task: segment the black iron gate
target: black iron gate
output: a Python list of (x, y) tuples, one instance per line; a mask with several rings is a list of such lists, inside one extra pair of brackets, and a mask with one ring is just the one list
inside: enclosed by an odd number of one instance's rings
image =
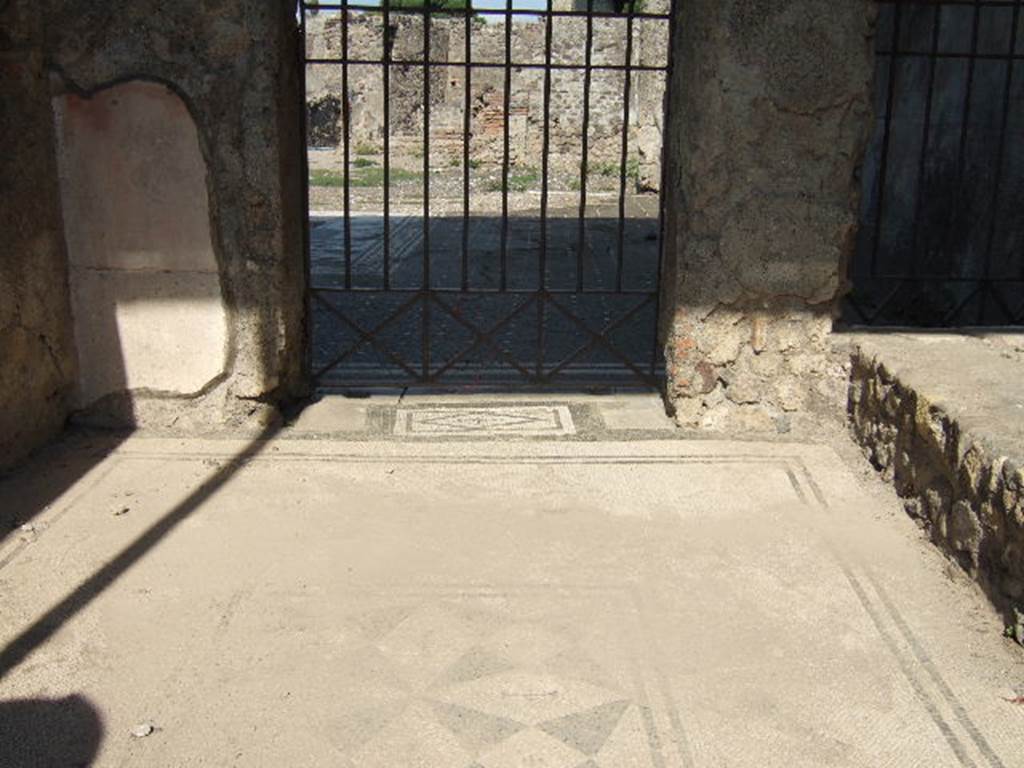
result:
[[(312, 379), (321, 386), (412, 384), (524, 385), (653, 385), (662, 374), (657, 337), (662, 222), (661, 141), (667, 103), (664, 94), (670, 67), (670, 0), (603, 5), (603, 0), (577, 0), (563, 9), (508, 0), (503, 7), (459, 7), (450, 0), (369, 2), (361, 3), (300, 2), (311, 212), (309, 224), (309, 364)], [(656, 152), (651, 172), (650, 126), (637, 126), (637, 109), (650, 110), (652, 87), (657, 91)], [(379, 113), (381, 131), (371, 142), (353, 135)], [(570, 73), (581, 88), (575, 102), (556, 81)], [(563, 134), (569, 124), (576, 126), (576, 146), (568, 149)], [(460, 125), (452, 126), (453, 91), (461, 105)], [(642, 130), (648, 138), (645, 156), (638, 145)]]
[(877, 61), (875, 104), (876, 126), (863, 168), (861, 222), (857, 251), (850, 268), (852, 287), (843, 315), (849, 323), (882, 326), (933, 326), (1016, 325), (1024, 324), (1024, 0), (881, 0), (876, 39)]

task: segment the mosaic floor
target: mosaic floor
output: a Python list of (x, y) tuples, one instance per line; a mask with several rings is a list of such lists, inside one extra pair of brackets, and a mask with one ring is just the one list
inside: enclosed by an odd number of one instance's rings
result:
[(546, 440), (661, 439), (678, 436), (673, 420), (668, 416), (659, 393), (640, 390), (619, 392), (603, 395), (569, 394), (554, 402), (552, 393), (522, 394), (481, 393), (476, 395), (460, 394), (453, 403), (451, 396), (432, 394), (408, 394), (405, 389), (358, 393), (354, 396), (325, 393), (292, 418), (282, 437), (317, 435), (369, 441), (414, 439), (425, 442), (444, 440)]
[[(908, 520), (877, 506), (830, 448), (800, 444), (706, 441), (613, 439), (616, 408), (571, 401), (452, 406), (406, 399), (389, 406), (370, 401), (359, 416), (382, 407), (395, 418), (374, 421), (378, 438), (350, 440), (292, 431), (260, 441), (132, 438), (118, 446), (75, 440), (0, 484), (0, 507), (19, 521), (0, 543), (0, 750), (8, 766), (88, 764), (102, 766), (327, 765), (351, 768), (664, 768), (718, 766), (1015, 766), (1024, 748), (1024, 709), (1008, 702), (1024, 683), (1024, 655), (1001, 636), (999, 621), (971, 586), (954, 578)], [(492, 438), (452, 440), (445, 436), (484, 430)], [(528, 434), (520, 439), (494, 438), (513, 428)]]
[(545, 436), (571, 435), (576, 431), (569, 408), (565, 405), (529, 406), (499, 406), (488, 407), (445, 407), (397, 408), (394, 414), (396, 435), (458, 436), (488, 435)]

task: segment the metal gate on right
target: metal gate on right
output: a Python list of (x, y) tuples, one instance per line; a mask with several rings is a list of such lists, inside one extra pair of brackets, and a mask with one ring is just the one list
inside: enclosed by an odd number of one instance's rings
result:
[(854, 325), (931, 327), (1022, 325), (1024, 316), (1024, 0), (930, 0), (926, 2), (882, 1), (876, 35), (877, 59), (875, 103), (876, 126), (863, 168), (861, 222), (855, 257), (849, 270), (853, 289), (844, 306), (844, 321)]

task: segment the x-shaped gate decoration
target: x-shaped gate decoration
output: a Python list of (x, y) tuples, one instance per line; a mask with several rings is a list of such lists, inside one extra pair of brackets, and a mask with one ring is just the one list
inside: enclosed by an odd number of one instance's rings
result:
[[(610, 334), (638, 315), (643, 310), (654, 303), (655, 293), (645, 294), (628, 310), (596, 330), (570, 310), (551, 292), (544, 291), (528, 294), (497, 322), (484, 330), (465, 318), (462, 313), (445, 301), (435, 292), (424, 290), (413, 294), (371, 329), (367, 330), (317, 292), (312, 293), (319, 304), (360, 338), (313, 373), (315, 380), (322, 380), (327, 374), (341, 366), (367, 345), (371, 346), (385, 358), (404, 372), (412, 382), (423, 384), (434, 383), (482, 347), (489, 347), (494, 355), (520, 374), (524, 382), (539, 385), (551, 384), (556, 377), (593, 349), (600, 347), (613, 356), (642, 382), (651, 386), (656, 385), (658, 379), (610, 341)], [(471, 343), (436, 367), (417, 368), (380, 339), (380, 334), (413, 309), (422, 308), (421, 301), (437, 307), (473, 335)], [(553, 364), (541, 359), (528, 366), (505, 348), (495, 336), (538, 302), (552, 307), (574, 324), (588, 338), (585, 342)]]

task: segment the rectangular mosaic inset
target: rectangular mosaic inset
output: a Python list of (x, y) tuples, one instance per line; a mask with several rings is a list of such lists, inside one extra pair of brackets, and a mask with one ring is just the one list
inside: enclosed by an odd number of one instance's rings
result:
[(540, 405), (536, 406), (510, 406), (397, 408), (394, 433), (400, 435), (451, 436), (512, 435), (535, 436), (551, 436), (574, 435), (576, 431), (568, 406), (563, 405)]

